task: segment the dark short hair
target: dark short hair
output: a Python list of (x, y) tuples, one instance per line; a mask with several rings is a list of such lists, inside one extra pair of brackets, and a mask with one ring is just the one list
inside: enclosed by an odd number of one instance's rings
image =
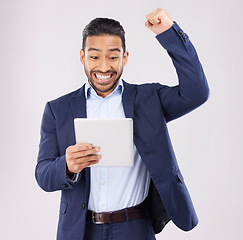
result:
[(93, 36), (108, 35), (113, 35), (118, 36), (120, 37), (122, 41), (122, 45), (124, 52), (126, 51), (125, 38), (125, 32), (123, 28), (119, 22), (113, 19), (105, 18), (95, 18), (85, 27), (82, 33), (83, 38), (82, 43), (82, 48), (84, 51), (87, 37)]

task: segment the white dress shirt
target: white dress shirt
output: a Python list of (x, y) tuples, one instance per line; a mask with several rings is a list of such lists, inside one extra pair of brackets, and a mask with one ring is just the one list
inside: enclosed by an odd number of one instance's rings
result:
[[(91, 185), (88, 208), (90, 210), (98, 212), (102, 212), (113, 211), (137, 205), (144, 201), (148, 193), (150, 181), (150, 176), (134, 144), (134, 167), (91, 167)], [(90, 85), (89, 83), (85, 83), (85, 89), (87, 112), (87, 118), (125, 118), (124, 109), (123, 110), (122, 100), (123, 84), (121, 79), (114, 91), (104, 98), (98, 95)]]

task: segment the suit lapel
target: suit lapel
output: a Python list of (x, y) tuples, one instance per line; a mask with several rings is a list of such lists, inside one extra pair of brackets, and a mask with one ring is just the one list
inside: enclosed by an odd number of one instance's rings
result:
[(78, 91), (74, 93), (70, 100), (71, 108), (73, 113), (73, 117), (76, 118), (85, 118), (87, 117), (86, 104), (85, 91), (84, 84)]
[[(87, 118), (86, 104), (85, 91), (85, 85), (83, 85), (78, 91), (74, 93), (70, 100), (71, 107), (73, 114), (73, 118)], [(89, 167), (82, 170), (83, 174), (85, 171), (86, 175), (86, 192), (87, 196), (89, 196), (90, 186), (90, 169)]]
[[(78, 91), (74, 93), (70, 100), (71, 107), (73, 114), (74, 118), (85, 118), (87, 117), (86, 104), (85, 91), (84, 84)], [(123, 79), (124, 91), (122, 97), (123, 106), (126, 118), (133, 118), (134, 116), (134, 103), (136, 92), (136, 90), (133, 85), (126, 83)]]
[(122, 97), (123, 106), (126, 118), (132, 118), (133, 120), (134, 114), (134, 102), (136, 94), (136, 90), (134, 86), (130, 84), (126, 83), (123, 79), (124, 91)]

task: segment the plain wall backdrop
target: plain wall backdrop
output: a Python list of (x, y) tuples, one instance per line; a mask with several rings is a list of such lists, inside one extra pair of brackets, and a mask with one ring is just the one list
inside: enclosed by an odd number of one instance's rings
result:
[(0, 0), (0, 70), (1, 92), (0, 97), (1, 111), (0, 126), (1, 130), (0, 141), (1, 145), (0, 174), (1, 189), (0, 238), (5, 240), (28, 239), (55, 239), (58, 217), (60, 192), (46, 193), (38, 187), (34, 177), (34, 172), (38, 150), (40, 125), (45, 103), (80, 87), (87, 80), (79, 59), (81, 40), (81, 31), (90, 20), (98, 16), (116, 18), (125, 28), (130, 58), (122, 76), (126, 81), (134, 83), (155, 82), (171, 85), (177, 84), (177, 77), (169, 56), (156, 40), (154, 34), (144, 26), (146, 15), (161, 6), (173, 18), (189, 36), (197, 51), (210, 85), (211, 93), (209, 101), (200, 108), (181, 118), (169, 123), (169, 130), (178, 161), (191, 195), (200, 220), (199, 225), (191, 232), (183, 232), (170, 222), (161, 234), (157, 235), (158, 240), (163, 239), (170, 240), (179, 239), (183, 240), (228, 239), (241, 240), (243, 235), (243, 194), (242, 190), (243, 176), (242, 171), (243, 167), (242, 100), (242, 56), (243, 52), (242, 41), (242, 0), (206, 0), (202, 1), (188, 0), (172, 0), (168, 1), (148, 0), (125, 0), (121, 1), (107, 0), (100, 1), (62, 0)]

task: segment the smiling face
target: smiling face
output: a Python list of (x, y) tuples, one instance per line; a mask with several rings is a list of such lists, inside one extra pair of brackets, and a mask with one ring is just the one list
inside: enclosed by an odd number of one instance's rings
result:
[(99, 36), (93, 36), (87, 37), (85, 45), (85, 50), (81, 49), (80, 54), (80, 58), (81, 62), (84, 66), (84, 69), (89, 81), (90, 85), (92, 86), (99, 96), (105, 97), (109, 95), (113, 91), (117, 85), (123, 71), (123, 67), (126, 65), (128, 58), (128, 51), (124, 51), (122, 47), (122, 42), (120, 37), (115, 35), (101, 35)]

